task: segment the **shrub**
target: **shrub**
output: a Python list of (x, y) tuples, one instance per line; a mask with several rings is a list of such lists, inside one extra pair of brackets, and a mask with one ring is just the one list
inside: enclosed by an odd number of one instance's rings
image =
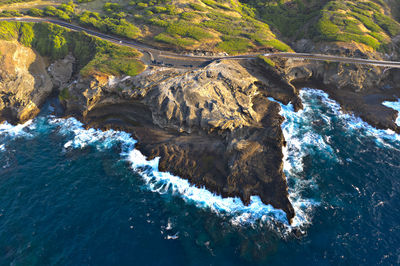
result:
[(148, 7), (148, 4), (146, 3), (139, 2), (141, 3), (137, 3), (137, 7), (144, 9), (144, 8)]
[(204, 29), (201, 28), (190, 23), (180, 21), (175, 23), (171, 23), (167, 28), (167, 32), (171, 34), (172, 35), (179, 35), (183, 37), (189, 37), (199, 41), (204, 39), (211, 38), (212, 36), (209, 32)]
[(32, 24), (22, 23), (19, 29), (20, 32), (19, 37), (19, 42), (28, 47), (30, 47), (34, 38), (35, 35), (33, 30), (33, 26)]
[(19, 31), (18, 28), (18, 24), (12, 22), (4, 21), (0, 21), (0, 39), (7, 40), (14, 40), (18, 38)]
[(374, 13), (374, 17), (378, 25), (387, 32), (388, 32), (390, 36), (395, 36), (399, 34), (400, 32), (400, 24), (387, 16), (384, 15), (380, 13)]
[(232, 38), (228, 37), (225, 37), (222, 42), (217, 45), (217, 48), (230, 54), (235, 54), (242, 53), (246, 52), (249, 48), (253, 47), (253, 46), (249, 40), (243, 38), (237, 37)]
[(275, 62), (270, 59), (270, 58), (263, 56), (259, 56), (257, 57), (263, 61), (261, 62), (263, 62), (272, 67), (275, 67), (276, 66)]
[(44, 14), (43, 10), (41, 10), (36, 8), (33, 8), (29, 9), (27, 13), (28, 13), (28, 15), (36, 17), (43, 17), (44, 15)]
[(205, 11), (206, 9), (206, 8), (199, 4), (195, 3), (190, 3), (189, 5), (193, 10), (200, 11)]
[(294, 51), (288, 45), (276, 39), (270, 39), (272, 40), (267, 40), (265, 43), (265, 45), (267, 45), (276, 49), (280, 51), (287, 52)]
[(164, 33), (161, 33), (154, 37), (154, 38), (156, 41), (174, 45), (175, 46), (184, 48), (187, 47), (191, 46), (195, 44), (195, 40), (188, 38), (181, 38), (178, 36), (172, 36), (168, 34)]
[(105, 12), (110, 14), (117, 13), (121, 11), (122, 11), (123, 8), (117, 3), (112, 3), (108, 2), (104, 4), (103, 9)]
[(21, 17), (22, 15), (21, 13), (15, 10), (4, 10), (0, 13), (0, 17)]

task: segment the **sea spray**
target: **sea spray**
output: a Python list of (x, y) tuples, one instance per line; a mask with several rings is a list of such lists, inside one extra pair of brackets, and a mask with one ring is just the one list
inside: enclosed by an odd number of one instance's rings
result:
[(33, 136), (28, 132), (33, 129), (34, 129), (35, 126), (32, 119), (23, 124), (13, 125), (9, 124), (8, 122), (4, 122), (0, 124), (0, 136), (3, 136), (8, 138), (21, 137), (29, 137)]
[(400, 135), (395, 133), (393, 130), (387, 129), (388, 130), (377, 129), (361, 119), (352, 113), (343, 112), (339, 103), (338, 103), (332, 99), (330, 99), (328, 94), (321, 90), (307, 88), (302, 90), (301, 90), (300, 94), (303, 100), (305, 98), (312, 102), (312, 99), (318, 99), (318, 102), (326, 107), (326, 111), (329, 116), (333, 115), (333, 119), (338, 120), (343, 127), (348, 131), (348, 133), (357, 131), (360, 136), (370, 136), (375, 138), (375, 141), (378, 146), (394, 148), (392, 144), (393, 142), (400, 143)]
[[(99, 150), (120, 146), (122, 158), (128, 160), (134, 170), (141, 174), (148, 187), (152, 191), (163, 194), (167, 193), (180, 196), (186, 201), (203, 208), (207, 208), (221, 215), (229, 217), (232, 223), (237, 225), (258, 223), (265, 224), (273, 224), (277, 222), (284, 226), (286, 232), (296, 228), (303, 228), (311, 224), (313, 211), (320, 203), (318, 197), (310, 197), (310, 195), (318, 195), (318, 183), (313, 176), (305, 176), (303, 159), (310, 154), (320, 156), (332, 161), (337, 161), (336, 151), (331, 147), (329, 134), (316, 133), (315, 127), (329, 129), (333, 119), (338, 119), (351, 130), (363, 130), (369, 134), (375, 136), (378, 142), (386, 144), (386, 140), (398, 140), (398, 136), (392, 132), (375, 129), (352, 115), (341, 112), (340, 107), (336, 102), (330, 99), (326, 93), (318, 90), (304, 89), (300, 93), (305, 108), (295, 113), (291, 104), (285, 105), (281, 104), (281, 115), (285, 117), (282, 129), (288, 144), (283, 148), (284, 160), (284, 169), (288, 182), (289, 195), (296, 212), (292, 225), (287, 224), (285, 212), (275, 209), (270, 205), (263, 204), (258, 196), (252, 196), (250, 205), (245, 206), (239, 198), (223, 198), (205, 189), (194, 186), (185, 179), (158, 170), (159, 157), (150, 161), (135, 148), (136, 141), (128, 133), (114, 130), (103, 131), (94, 129), (85, 129), (82, 123), (73, 118), (61, 119), (50, 116), (38, 118), (23, 125), (15, 126), (3, 123), (0, 127), (0, 135), (21, 136), (28, 137), (42, 130), (52, 129), (68, 138), (63, 149), (79, 149), (91, 146)], [(326, 106), (328, 115), (317, 109), (322, 105)]]
[(84, 129), (83, 124), (72, 117), (67, 119), (54, 119), (49, 123), (60, 126), (59, 133), (72, 138), (64, 144), (64, 148), (68, 149), (73, 148), (83, 148), (90, 145), (95, 147), (100, 150), (107, 149), (119, 144), (122, 146), (121, 156), (129, 161), (134, 171), (140, 173), (150, 190), (162, 194), (168, 193), (182, 197), (185, 201), (193, 203), (198, 207), (207, 208), (219, 214), (231, 217), (231, 222), (235, 225), (253, 223), (258, 220), (263, 220), (265, 221), (273, 219), (289, 226), (286, 218), (286, 214), (281, 210), (274, 209), (271, 205), (265, 205), (257, 195), (250, 198), (250, 203), (247, 207), (239, 198), (224, 198), (209, 191), (203, 187), (199, 188), (191, 184), (185, 179), (173, 175), (167, 172), (162, 172), (158, 171), (159, 157), (149, 161), (139, 150), (133, 148), (136, 142), (128, 133), (112, 130), (104, 131), (93, 129)]
[[(294, 224), (303, 226), (311, 223), (312, 214), (314, 207), (320, 205), (319, 201), (315, 199), (302, 196), (302, 194), (318, 194), (318, 182), (314, 177), (304, 176), (304, 164), (303, 159), (307, 156), (311, 155), (326, 158), (326, 160), (342, 163), (336, 154), (336, 152), (330, 145), (330, 132), (333, 120), (339, 121), (341, 125), (349, 131), (357, 131), (361, 135), (370, 136), (374, 137), (376, 144), (379, 146), (396, 149), (390, 142), (400, 142), (400, 136), (391, 130), (380, 130), (373, 127), (352, 114), (344, 113), (337, 102), (329, 98), (328, 94), (320, 90), (305, 88), (300, 91), (300, 97), (303, 103), (303, 109), (295, 113), (292, 104), (285, 105), (272, 98), (268, 98), (280, 104), (281, 108), (280, 114), (285, 118), (282, 127), (287, 146), (283, 147), (284, 161), (284, 171), (286, 175), (288, 183), (289, 198), (296, 212), (294, 220)], [(396, 108), (400, 108), (400, 100), (398, 105), (397, 103), (390, 105)]]

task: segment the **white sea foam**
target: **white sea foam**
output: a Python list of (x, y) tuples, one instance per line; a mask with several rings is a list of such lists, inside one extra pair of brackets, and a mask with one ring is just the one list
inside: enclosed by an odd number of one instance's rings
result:
[(363, 135), (374, 137), (377, 144), (382, 146), (394, 148), (390, 142), (400, 142), (400, 135), (389, 129), (385, 130), (375, 128), (364, 121), (360, 118), (351, 113), (344, 113), (341, 109), (340, 105), (335, 101), (329, 98), (328, 94), (320, 90), (312, 89), (303, 89), (301, 92), (302, 97), (307, 96), (313, 98), (320, 97), (323, 103), (328, 107), (328, 111), (332, 112), (337, 118), (341, 120), (346, 129), (352, 131), (359, 131)]
[[(304, 108), (298, 112), (294, 112), (292, 104), (284, 105), (278, 102), (281, 106), (281, 110), (280, 114), (285, 118), (282, 128), (287, 144), (283, 149), (284, 159), (284, 169), (289, 185), (289, 194), (290, 200), (296, 212), (295, 220), (295, 224), (306, 225), (311, 223), (313, 208), (320, 203), (315, 200), (301, 197), (301, 193), (305, 188), (318, 190), (317, 181), (312, 177), (305, 177), (303, 170), (303, 158), (308, 155), (318, 152), (318, 156), (324, 156), (330, 159), (339, 161), (334, 149), (330, 145), (330, 136), (320, 135), (313, 129), (313, 123), (317, 119), (328, 130), (332, 123), (332, 119), (339, 119), (347, 130), (352, 131), (360, 131), (362, 135), (374, 137), (377, 144), (387, 147), (394, 148), (391, 144), (392, 140), (396, 142), (400, 141), (400, 136), (391, 130), (380, 130), (373, 127), (352, 114), (342, 112), (339, 104), (335, 101), (329, 98), (328, 94), (320, 90), (306, 88), (300, 91), (300, 95)], [(315, 110), (321, 103), (327, 107), (326, 111), (328, 115)], [(400, 109), (400, 99), (399, 102), (390, 106)], [(275, 101), (272, 97), (268, 99)]]
[[(302, 196), (302, 192), (306, 189), (312, 188), (318, 190), (316, 180), (312, 177), (302, 176), (303, 172), (303, 158), (308, 155), (318, 153), (323, 155), (328, 158), (336, 160), (336, 156), (332, 148), (329, 144), (329, 139), (316, 133), (312, 128), (313, 116), (314, 112), (311, 105), (306, 101), (303, 101), (304, 108), (298, 112), (294, 112), (292, 104), (285, 105), (279, 102), (281, 109), (280, 114), (286, 119), (282, 124), (282, 129), (287, 145), (283, 149), (284, 170), (289, 186), (288, 185), (289, 198), (295, 210), (296, 215), (293, 220), (293, 225), (303, 227), (312, 224), (312, 215), (314, 208), (320, 204), (317, 200), (310, 198), (306, 198)], [(275, 101), (272, 97), (268, 99)], [(326, 116), (324, 120), (329, 120)]]
[(64, 144), (64, 148), (83, 148), (90, 145), (95, 147), (99, 150), (111, 148), (113, 146), (117, 143), (121, 143), (125, 150), (132, 148), (136, 141), (131, 138), (130, 134), (120, 131), (110, 130), (104, 131), (92, 128), (88, 129), (84, 129), (83, 124), (74, 118), (62, 119), (55, 118), (55, 119), (50, 120), (50, 124), (57, 125), (60, 127), (59, 132), (64, 135), (68, 135), (72, 134), (73, 138)]
[[(79, 149), (88, 146), (93, 146), (100, 150), (110, 148), (117, 144), (122, 146), (121, 156), (129, 161), (133, 169), (140, 173), (150, 190), (162, 194), (168, 193), (182, 197), (185, 201), (190, 202), (199, 207), (207, 208), (219, 214), (228, 216), (233, 224), (237, 225), (260, 222), (262, 224), (274, 224), (267, 221), (280, 222), (287, 232), (294, 228), (302, 228), (311, 223), (313, 209), (320, 204), (317, 200), (303, 197), (302, 192), (307, 188), (318, 190), (317, 184), (313, 177), (305, 177), (303, 171), (303, 158), (308, 155), (317, 153), (321, 156), (334, 160), (338, 159), (330, 144), (330, 137), (316, 133), (312, 126), (315, 118), (315, 114), (313, 98), (319, 97), (328, 108), (327, 112), (340, 118), (349, 130), (358, 130), (363, 129), (366, 133), (374, 136), (381, 142), (387, 139), (398, 140), (399, 136), (390, 131), (377, 130), (352, 115), (341, 112), (340, 107), (337, 103), (329, 98), (327, 94), (319, 90), (305, 89), (300, 93), (305, 109), (295, 113), (291, 104), (285, 105), (281, 104), (281, 115), (285, 117), (282, 129), (288, 144), (283, 150), (284, 156), (284, 170), (288, 180), (290, 200), (295, 210), (296, 215), (291, 226), (287, 222), (285, 213), (263, 203), (258, 196), (251, 196), (250, 205), (246, 206), (239, 198), (223, 198), (210, 192), (204, 188), (199, 188), (190, 184), (187, 180), (158, 170), (159, 158), (149, 160), (135, 148), (136, 141), (128, 133), (112, 130), (104, 131), (92, 129), (84, 129), (83, 124), (73, 118), (65, 119), (50, 118), (49, 124), (57, 127), (58, 132), (66, 136), (68, 140), (64, 145), (64, 149)], [(6, 123), (0, 125), (0, 134), (19, 135), (24, 135), (35, 129), (35, 125), (31, 121), (23, 125), (13, 126)], [(330, 127), (332, 117), (319, 112), (318, 116), (324, 125)]]
[(384, 105), (397, 111), (398, 111), (398, 115), (396, 121), (395, 121), (398, 126), (400, 126), (400, 100), (399, 98), (397, 102), (392, 102), (386, 101), (382, 103)]
[(250, 198), (250, 205), (246, 206), (239, 198), (224, 198), (211, 192), (204, 188), (199, 188), (191, 184), (185, 179), (173, 175), (167, 172), (162, 172), (158, 171), (159, 157), (149, 161), (141, 152), (134, 148), (135, 141), (128, 133), (112, 130), (104, 131), (92, 129), (84, 129), (82, 123), (73, 118), (68, 119), (54, 119), (50, 121), (51, 124), (59, 126), (59, 132), (66, 136), (70, 136), (70, 139), (64, 144), (64, 148), (68, 149), (72, 148), (76, 149), (83, 148), (89, 145), (94, 146), (98, 149), (106, 149), (118, 144), (122, 144), (123, 148), (121, 154), (125, 158), (130, 162), (133, 169), (141, 175), (151, 191), (163, 194), (168, 193), (182, 197), (186, 201), (192, 203), (199, 207), (205, 207), (219, 214), (230, 216), (233, 224), (251, 223), (261, 219), (265, 221), (273, 219), (279, 221), (289, 227), (285, 213), (281, 210), (274, 209), (271, 205), (265, 205), (257, 195)]
[(32, 129), (34, 129), (35, 125), (34, 125), (32, 120), (30, 120), (24, 123), (25, 124), (12, 125), (7, 122), (0, 124), (0, 136), (2, 135), (6, 135), (9, 137), (15, 137), (19, 136), (28, 137), (32, 136), (28, 131)]
[(131, 163), (133, 169), (137, 172), (141, 174), (151, 190), (161, 194), (169, 193), (180, 196), (185, 200), (193, 203), (199, 207), (206, 207), (219, 214), (227, 214), (233, 217), (231, 221), (235, 224), (239, 224), (253, 222), (267, 215), (282, 222), (287, 224), (285, 213), (281, 210), (274, 209), (271, 205), (267, 205), (263, 204), (258, 196), (251, 197), (249, 206), (244, 205), (242, 201), (238, 198), (223, 198), (211, 192), (204, 188), (199, 188), (191, 184), (186, 180), (166, 172), (162, 172), (158, 171), (159, 157), (149, 161), (141, 152), (133, 148), (128, 155), (128, 159)]
[(6, 149), (5, 148), (5, 144), (0, 144), (0, 151), (5, 151)]

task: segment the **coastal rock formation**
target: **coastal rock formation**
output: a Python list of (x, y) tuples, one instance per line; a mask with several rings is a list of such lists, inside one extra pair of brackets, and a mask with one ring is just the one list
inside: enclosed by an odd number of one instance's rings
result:
[(209, 190), (224, 196), (239, 196), (246, 204), (250, 203), (250, 196), (260, 196), (263, 202), (286, 211), (289, 222), (294, 216), (294, 210), (288, 198), (286, 179), (283, 173), (282, 148), (285, 142), (280, 126), (284, 119), (279, 114), (280, 108), (278, 103), (268, 100), (268, 88), (256, 84), (261, 82), (236, 61), (227, 61), (220, 63), (213, 63), (203, 69), (190, 71), (161, 68), (150, 69), (136, 77), (121, 79), (104, 76), (95, 76), (90, 80), (79, 80), (68, 88), (68, 97), (64, 101), (68, 113), (76, 115), (80, 114), (82, 119), (87, 125), (102, 128), (119, 128), (131, 132), (138, 141), (138, 147), (149, 159), (160, 157), (160, 171), (167, 171), (186, 179), (199, 186), (206, 186)]
[(43, 59), (35, 52), (31, 49), (24, 46), (16, 42), (0, 41), (0, 122), (6, 120), (11, 123), (24, 122), (36, 116), (39, 112), (41, 106), (50, 94), (53, 86), (50, 78), (46, 70)]
[[(382, 129), (391, 129), (396, 132), (400, 133), (400, 129), (395, 122), (398, 112), (381, 104), (385, 101), (397, 101), (400, 97), (399, 75), (400, 71), (399, 69), (377, 67), (366, 65), (345, 64), (332, 62), (301, 61), (290, 59), (286, 60), (278, 60), (276, 67), (273, 68), (266, 64), (263, 65), (268, 71), (273, 72), (283, 81), (299, 89), (303, 87), (315, 87), (325, 91), (335, 100), (339, 102), (344, 111), (349, 111), (360, 117), (365, 121), (377, 128)], [(379, 54), (366, 51), (358, 48), (343, 44), (344, 45), (315, 47), (317, 53), (330, 54), (361, 58), (368, 58), (381, 59)]]
[[(379, 128), (390, 128), (400, 133), (400, 128), (394, 123), (397, 112), (382, 105), (383, 101), (397, 100), (400, 96), (399, 90), (400, 74), (398, 69), (381, 69), (377, 67), (321, 62), (297, 61), (289, 59), (277, 59), (274, 67), (260, 60), (238, 61), (216, 61), (203, 68), (194, 70), (159, 67), (151, 67), (135, 77), (119, 77), (97, 73), (82, 77), (75, 71), (76, 60), (70, 55), (49, 65), (47, 69), (43, 59), (31, 49), (14, 42), (0, 41), (1, 60), (0, 77), (0, 121), (23, 122), (37, 115), (43, 102), (50, 96), (53, 87), (58, 89), (60, 100), (65, 108), (65, 116), (76, 116), (89, 127), (124, 130), (131, 133), (138, 141), (137, 148), (150, 159), (160, 157), (159, 168), (189, 180), (193, 185), (202, 186), (222, 196), (239, 197), (248, 205), (251, 196), (259, 196), (263, 202), (285, 211), (289, 222), (294, 216), (294, 210), (288, 198), (287, 184), (283, 169), (282, 147), (286, 144), (281, 129), (282, 119), (279, 104), (268, 99), (271, 97), (285, 104), (292, 103), (296, 111), (302, 108), (298, 89), (307, 86), (325, 90), (347, 110), (355, 113), (369, 123)], [(339, 46), (322, 48), (328, 53), (370, 58), (377, 55)], [(299, 43), (306, 48), (312, 43)]]

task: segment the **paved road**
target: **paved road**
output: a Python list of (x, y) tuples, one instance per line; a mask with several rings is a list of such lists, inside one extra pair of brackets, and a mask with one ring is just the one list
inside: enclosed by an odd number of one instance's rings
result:
[(36, 18), (20, 17), (18, 18), (0, 18), (0, 20), (10, 21), (33, 22), (35, 23), (40, 22), (51, 23), (76, 31), (83, 31), (89, 34), (114, 43), (121, 45), (132, 47), (142, 52), (144, 55), (142, 59), (146, 64), (153, 65), (159, 65), (184, 68), (194, 68), (206, 65), (212, 61), (225, 59), (238, 60), (243, 60), (254, 59), (261, 55), (271, 58), (275, 57), (284, 58), (290, 58), (294, 60), (304, 60), (325, 61), (354, 64), (360, 64), (378, 66), (390, 68), (400, 68), (400, 62), (362, 59), (334, 56), (317, 54), (295, 53), (271, 53), (265, 54), (261, 53), (235, 56), (202, 56), (179, 54), (161, 50), (133, 40), (128, 40), (123, 38), (101, 33), (93, 30), (62, 21), (50, 18)]

